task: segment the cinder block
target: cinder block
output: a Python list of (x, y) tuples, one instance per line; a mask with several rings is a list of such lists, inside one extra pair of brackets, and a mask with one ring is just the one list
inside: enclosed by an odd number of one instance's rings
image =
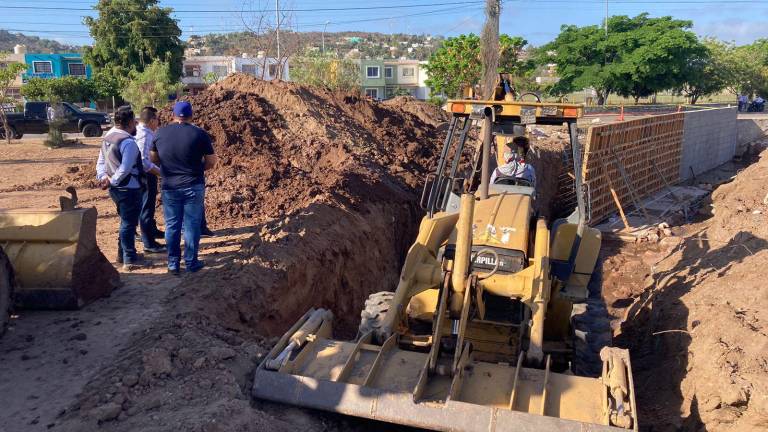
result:
[(724, 108), (689, 112), (685, 113), (683, 144), (680, 167), (680, 179), (684, 180), (691, 177), (691, 166), (697, 174), (712, 169), (725, 163), (732, 159), (735, 155), (737, 139), (737, 112), (735, 108)]

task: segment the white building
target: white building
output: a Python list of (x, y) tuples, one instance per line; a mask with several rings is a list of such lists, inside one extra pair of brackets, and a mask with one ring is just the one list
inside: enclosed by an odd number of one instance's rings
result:
[(376, 99), (388, 99), (404, 92), (418, 99), (425, 100), (430, 97), (430, 90), (425, 81), (429, 78), (425, 67), (428, 62), (402, 58), (401, 59), (373, 60), (368, 59), (360, 61), (362, 78), (362, 87), (366, 96)]
[[(22, 45), (15, 45), (13, 54), (0, 55), (2, 59), (0, 62), (0, 69), (7, 67), (8, 64), (13, 63), (25, 63), (26, 46)], [(17, 100), (21, 100), (22, 98), (20, 91), (23, 84), (22, 76), (24, 72), (18, 74), (15, 80), (11, 82), (6, 94), (7, 97)], [(8, 105), (15, 108), (12, 103)], [(11, 109), (4, 106), (3, 109)]]
[(182, 82), (191, 94), (196, 94), (209, 85), (233, 73), (244, 73), (253, 75), (260, 79), (269, 80), (280, 79), (286, 81), (290, 81), (289, 64), (287, 60), (282, 64), (282, 72), (279, 63), (275, 58), (267, 57), (261, 52), (255, 57), (251, 57), (246, 54), (239, 56), (191, 56), (184, 59), (183, 66), (183, 73)]

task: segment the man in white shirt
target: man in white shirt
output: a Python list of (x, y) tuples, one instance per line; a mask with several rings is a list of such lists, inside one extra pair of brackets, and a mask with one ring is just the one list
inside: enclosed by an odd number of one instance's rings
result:
[[(156, 241), (164, 237), (164, 233), (158, 229), (155, 218), (156, 204), (156, 199), (158, 191), (158, 180), (156, 175), (148, 175), (143, 189), (141, 210), (139, 224), (141, 231), (141, 236), (145, 251), (153, 253), (165, 252), (165, 247)], [(142, 157), (142, 162), (148, 169), (159, 173), (159, 168), (150, 159), (150, 147), (154, 139), (154, 132), (159, 126), (156, 108), (147, 106), (142, 109), (139, 116), (139, 122), (137, 126), (135, 139)]]
[(530, 147), (530, 142), (528, 138), (524, 136), (516, 136), (511, 142), (507, 144), (508, 149), (504, 154), (505, 164), (501, 165), (493, 171), (490, 182), (493, 184), (500, 182), (512, 180), (518, 184), (525, 183), (535, 189), (536, 183), (535, 171), (532, 165), (526, 162), (526, 158)]
[(135, 236), (141, 205), (142, 184), (147, 173), (157, 174), (157, 169), (146, 165), (143, 161), (134, 137), (136, 129), (136, 124), (133, 111), (128, 107), (121, 107), (115, 114), (115, 126), (105, 134), (96, 167), (98, 181), (102, 189), (108, 189), (110, 196), (115, 203), (120, 220), (117, 261), (123, 264), (123, 269), (130, 271), (148, 264), (138, 256), (135, 246)]

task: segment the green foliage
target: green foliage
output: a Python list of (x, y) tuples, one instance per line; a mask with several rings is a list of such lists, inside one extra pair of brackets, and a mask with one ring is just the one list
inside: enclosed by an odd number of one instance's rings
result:
[(106, 99), (119, 96), (122, 89), (125, 85), (127, 81), (118, 76), (113, 75), (109, 70), (101, 70), (92, 75), (90, 81), (94, 91), (98, 99)]
[(759, 39), (752, 44), (736, 47), (731, 47), (726, 53), (726, 60), (731, 67), (731, 76), (729, 89), (735, 94), (756, 95), (760, 95), (764, 97), (768, 94), (768, 39)]
[(732, 49), (729, 45), (714, 39), (708, 38), (703, 41), (705, 50), (688, 64), (685, 71), (685, 82), (676, 89), (679, 93), (689, 98), (690, 103), (695, 104), (702, 97), (721, 92), (729, 83), (732, 79), (733, 74), (731, 66), (728, 62), (728, 53)]
[(98, 91), (95, 81), (79, 77), (69, 76), (49, 79), (37, 78), (31, 78), (21, 89), (22, 94), (27, 100), (46, 101), (57, 100), (71, 102), (86, 102), (92, 100), (99, 99), (101, 96)]
[(149, 65), (158, 60), (169, 64), (171, 76), (175, 83), (182, 74), (183, 44), (180, 39), (181, 31), (176, 21), (170, 15), (173, 9), (160, 7), (157, 0), (101, 0), (93, 7), (98, 13), (98, 17), (85, 17), (84, 22), (89, 28), (95, 44), (85, 49), (85, 60), (98, 70), (106, 70), (110, 75), (119, 79), (128, 79), (132, 72), (142, 72)]
[(428, 103), (440, 108), (447, 102), (447, 98), (439, 94), (432, 93), (427, 100)]
[[(15, 101), (7, 95), (10, 88), (20, 73), (27, 69), (25, 64), (13, 62), (11, 63), (3, 63), (4, 67), (0, 67), (0, 123), (4, 132), (9, 130), (7, 119), (3, 106), (8, 103), (14, 103)], [(10, 133), (4, 133), (7, 143), (10, 143), (11, 138)], [(0, 56), (0, 61), (2, 61), (2, 56)]]
[[(459, 96), (463, 88), (478, 83), (482, 72), (482, 65), (480, 59), (480, 37), (474, 34), (468, 34), (452, 38), (448, 38), (443, 44), (430, 58), (426, 68), (429, 78), (426, 82), (433, 92), (446, 94), (451, 97)], [(520, 58), (527, 41), (523, 38), (501, 35), (499, 42), (500, 55), (498, 72), (508, 73), (513, 79), (513, 84), (519, 85), (526, 82), (526, 76), (533, 70), (534, 62)]]
[(144, 72), (132, 72), (131, 77), (129, 82), (121, 93), (122, 97), (132, 105), (137, 110), (144, 106), (155, 106), (160, 105), (168, 101), (168, 96), (172, 94), (178, 94), (182, 89), (183, 85), (174, 81), (170, 65), (166, 62), (156, 61), (145, 68)]
[(706, 55), (706, 48), (689, 29), (693, 23), (683, 20), (676, 20), (671, 17), (651, 18), (645, 13), (632, 18), (625, 16), (613, 16), (608, 21), (608, 37), (599, 26), (578, 27), (573, 25), (562, 26), (559, 36), (541, 49), (540, 63), (555, 62), (560, 80), (550, 90), (555, 94), (564, 94), (585, 88), (595, 88), (600, 104), (612, 93), (639, 98), (667, 89), (678, 88), (685, 83), (690, 64)]
[(34, 101), (44, 101), (49, 99), (49, 85), (48, 80), (40, 78), (31, 78), (25, 83), (21, 89), (21, 93), (27, 100)]
[(49, 122), (49, 131), (47, 137), (43, 142), (46, 147), (53, 148), (58, 148), (63, 147), (65, 143), (65, 139), (61, 128), (64, 122), (64, 121), (60, 119)]
[(411, 94), (409, 90), (405, 88), (399, 87), (398, 87), (394, 89), (393, 96), (410, 96)]
[(349, 59), (340, 59), (331, 54), (314, 51), (310, 51), (296, 57), (291, 61), (291, 79), (297, 83), (343, 91), (359, 91), (361, 83), (360, 66)]
[(212, 72), (207, 72), (202, 78), (203, 82), (204, 82), (209, 85), (213, 84), (219, 81), (221, 79), (220, 78), (216, 73)]
[(62, 127), (66, 121), (63, 108), (61, 101), (57, 96), (53, 96), (49, 101), (54, 111), (53, 119), (48, 120), (49, 131), (46, 140), (42, 143), (49, 148), (58, 148), (64, 146), (65, 142), (64, 136), (61, 130)]

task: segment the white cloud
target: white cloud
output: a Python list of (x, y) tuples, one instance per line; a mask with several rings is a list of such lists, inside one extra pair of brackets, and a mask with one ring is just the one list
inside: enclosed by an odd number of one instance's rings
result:
[(730, 18), (721, 20), (703, 23), (698, 23), (694, 28), (698, 34), (705, 36), (713, 36), (719, 39), (727, 41), (733, 41), (738, 44), (748, 44), (759, 38), (765, 37), (766, 33), (766, 26), (765, 22), (755, 21), (750, 21), (738, 18)]

